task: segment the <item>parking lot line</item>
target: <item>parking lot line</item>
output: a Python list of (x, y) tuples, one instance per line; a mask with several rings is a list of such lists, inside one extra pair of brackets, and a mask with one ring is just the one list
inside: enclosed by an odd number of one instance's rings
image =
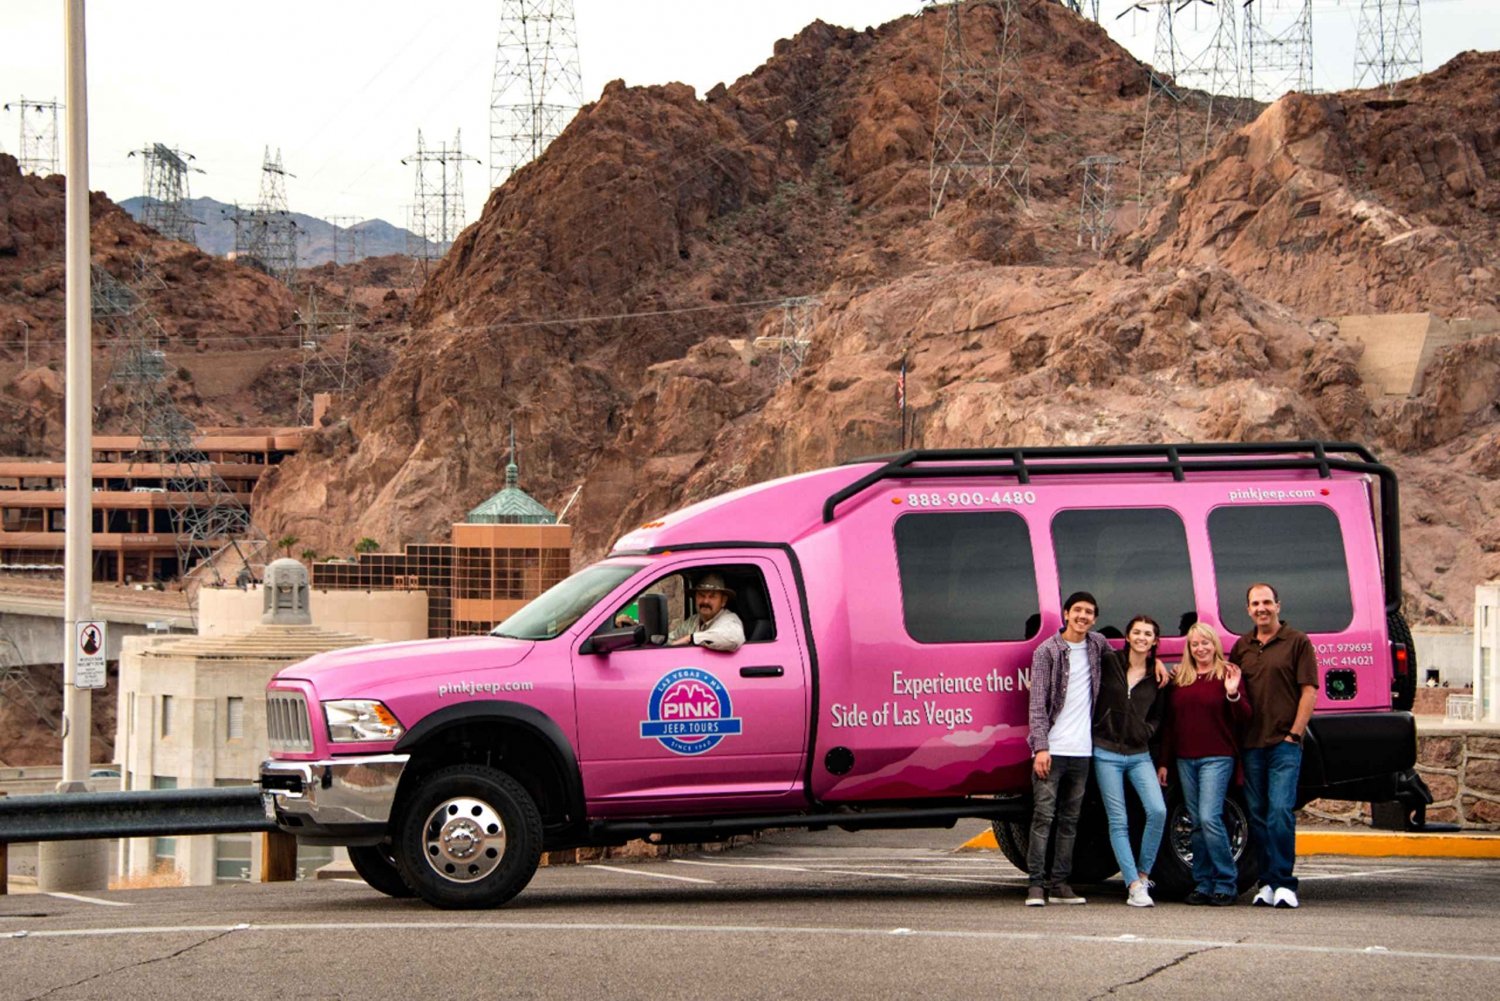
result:
[[(1500, 835), (1480, 833), (1444, 833), (1304, 830), (1296, 833), (1296, 852), (1298, 856), (1330, 855), (1376, 857), (1500, 858)], [(999, 849), (993, 831), (987, 830), (966, 841), (958, 850), (992, 850)]]
[(46, 892), (48, 896), (104, 906), (125, 907), (133, 906), (128, 902), (108, 900), (58, 891)]
[(585, 866), (589, 870), (605, 871), (629, 875), (702, 884), (715, 884), (714, 880), (702, 878), (673, 875), (651, 871), (644, 868), (630, 867), (620, 867), (596, 863), (592, 863)]

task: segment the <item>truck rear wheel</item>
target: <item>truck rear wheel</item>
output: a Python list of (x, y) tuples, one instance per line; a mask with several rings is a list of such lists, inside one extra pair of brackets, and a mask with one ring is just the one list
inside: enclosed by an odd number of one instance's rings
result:
[[(1154, 893), (1159, 899), (1178, 900), (1185, 898), (1195, 887), (1192, 872), (1191, 822), (1182, 797), (1180, 785), (1174, 782), (1166, 793), (1168, 813), (1162, 841), (1151, 877), (1156, 886)], [(1254, 887), (1258, 873), (1248, 819), (1248, 812), (1241, 790), (1232, 789), (1225, 802), (1224, 819), (1237, 872), (1237, 889), (1241, 894)], [(1132, 822), (1132, 842), (1137, 843), (1141, 833), (1140, 822)]]
[(475, 765), (455, 765), (428, 775), (406, 801), (396, 829), (394, 849), (402, 874), (418, 896), (434, 906), (447, 909), (471, 909), (499, 906), (519, 893), (534, 875), (542, 852), (542, 820), (533, 799), (514, 778), (496, 769)]
[(372, 888), (392, 898), (409, 898), (415, 895), (400, 872), (389, 843), (383, 843), (378, 845), (351, 846), (347, 849), (350, 860), (357, 874)]
[(1404, 616), (1400, 612), (1388, 613), (1388, 635), (1391, 642), (1403, 644), (1407, 653), (1407, 674), (1403, 677), (1393, 675), (1392, 686), (1392, 709), (1398, 711), (1410, 711), (1414, 704), (1415, 692), (1418, 682), (1419, 668), (1413, 638)]

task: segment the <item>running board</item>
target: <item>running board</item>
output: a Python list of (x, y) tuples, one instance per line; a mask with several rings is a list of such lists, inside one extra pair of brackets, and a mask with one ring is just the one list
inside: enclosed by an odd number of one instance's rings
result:
[(947, 806), (909, 809), (868, 810), (781, 814), (739, 817), (687, 818), (593, 821), (588, 827), (589, 841), (596, 844), (618, 844), (626, 840), (639, 839), (658, 844), (670, 844), (715, 841), (768, 829), (803, 829), (820, 830), (834, 827), (849, 831), (875, 829), (950, 828), (960, 820), (971, 818), (1024, 821), (1030, 818), (1031, 804), (1028, 797), (1000, 800), (975, 800)]

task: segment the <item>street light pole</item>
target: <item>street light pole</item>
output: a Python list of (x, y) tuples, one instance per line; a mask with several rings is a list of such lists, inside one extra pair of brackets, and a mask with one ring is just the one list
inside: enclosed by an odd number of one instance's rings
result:
[[(92, 408), (89, 211), (84, 0), (66, 0), (67, 165), (66, 170), (66, 359), (65, 382), (66, 461), (66, 503), (62, 781), (58, 793), (87, 792), (92, 730), (90, 690), (79, 688), (79, 623), (92, 620), (91, 460)], [(37, 856), (37, 886), (42, 893), (105, 889), (108, 884), (107, 841), (74, 841), (40, 843)]]

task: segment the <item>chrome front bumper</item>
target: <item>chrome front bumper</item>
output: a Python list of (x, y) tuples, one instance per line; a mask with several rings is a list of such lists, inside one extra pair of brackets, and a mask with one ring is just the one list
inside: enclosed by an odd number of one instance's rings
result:
[(260, 769), (261, 798), (267, 817), (289, 833), (301, 836), (336, 835), (341, 831), (362, 832), (385, 825), (389, 821), (400, 778), (410, 756), (401, 754), (350, 757), (317, 761), (265, 760)]

